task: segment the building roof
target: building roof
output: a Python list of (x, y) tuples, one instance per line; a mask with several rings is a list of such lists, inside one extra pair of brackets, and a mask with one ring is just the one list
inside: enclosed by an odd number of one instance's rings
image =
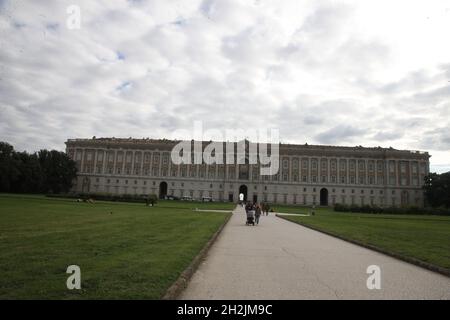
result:
[[(431, 157), (428, 152), (409, 150), (401, 150), (390, 147), (389, 148), (381, 147), (346, 146), (317, 145), (303, 144), (287, 144), (279, 143), (280, 155), (295, 155), (336, 157), (364, 157), (387, 158), (393, 158), (422, 159), (427, 160)], [(92, 137), (94, 138), (68, 139), (66, 143), (67, 147), (92, 147), (132, 149), (151, 149), (165, 151), (170, 151), (178, 143), (182, 140), (157, 139), (145, 138), (138, 139), (134, 138), (124, 138), (108, 137), (100, 138)], [(204, 147), (213, 141), (202, 141)], [(255, 144), (247, 141), (250, 144)]]

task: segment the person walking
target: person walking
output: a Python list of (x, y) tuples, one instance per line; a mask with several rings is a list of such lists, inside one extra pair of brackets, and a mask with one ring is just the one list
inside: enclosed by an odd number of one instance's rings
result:
[(258, 203), (258, 205), (256, 205), (255, 212), (255, 221), (258, 226), (259, 223), (259, 219), (261, 215), (261, 207)]
[(263, 207), (265, 215), (268, 216), (269, 211), (270, 207), (268, 203), (264, 203), (264, 209)]

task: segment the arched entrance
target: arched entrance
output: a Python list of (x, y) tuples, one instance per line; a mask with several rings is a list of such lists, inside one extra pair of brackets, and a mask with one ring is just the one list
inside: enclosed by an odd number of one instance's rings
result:
[(320, 205), (323, 206), (328, 206), (328, 190), (326, 188), (322, 188), (320, 191)]
[(241, 185), (239, 188), (239, 194), (243, 194), (244, 198), (244, 201), (247, 201), (247, 186), (245, 185)]
[(160, 199), (164, 199), (167, 194), (167, 192), (168, 186), (166, 182), (161, 182), (159, 186), (159, 197)]

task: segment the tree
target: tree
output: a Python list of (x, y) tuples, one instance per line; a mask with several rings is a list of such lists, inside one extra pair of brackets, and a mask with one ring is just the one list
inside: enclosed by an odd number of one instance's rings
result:
[(41, 188), (42, 182), (42, 172), (38, 158), (36, 154), (29, 154), (25, 152), (16, 152), (13, 157), (16, 169), (18, 173), (14, 180), (12, 182), (11, 192), (22, 193), (34, 193), (38, 192)]
[(76, 164), (63, 152), (52, 150), (42, 150), (37, 153), (31, 154), (24, 152), (16, 152), (11, 144), (4, 142), (0, 142), (0, 192), (33, 193), (55, 193), (68, 192), (72, 186), (72, 182), (76, 177)]
[(16, 180), (19, 173), (16, 165), (14, 160), (14, 156), (15, 152), (13, 147), (8, 143), (4, 142), (0, 142), (0, 192), (11, 192), (11, 187), (12, 183)]
[(424, 187), (425, 195), (427, 203), (433, 207), (438, 207), (443, 206), (450, 209), (450, 172), (441, 174), (431, 173), (425, 177), (425, 182)]
[(55, 193), (68, 192), (72, 186), (72, 183), (76, 176), (77, 171), (75, 162), (68, 157), (64, 152), (53, 150), (50, 151), (46, 150), (40, 150), (37, 155), (38, 157), (43, 176), (42, 188), (42, 192), (49, 193)]

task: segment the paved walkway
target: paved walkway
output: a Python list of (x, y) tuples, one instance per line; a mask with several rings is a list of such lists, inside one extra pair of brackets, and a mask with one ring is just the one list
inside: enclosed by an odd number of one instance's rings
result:
[[(273, 216), (262, 216), (259, 227), (245, 226), (245, 211), (237, 206), (231, 219), (209, 252), (207, 257), (194, 275), (185, 291), (181, 294), (181, 299), (450, 299), (450, 278), (415, 266), (301, 226)], [(381, 290), (369, 290), (366, 285), (367, 277), (366, 270), (369, 265), (378, 265), (381, 269)]]

